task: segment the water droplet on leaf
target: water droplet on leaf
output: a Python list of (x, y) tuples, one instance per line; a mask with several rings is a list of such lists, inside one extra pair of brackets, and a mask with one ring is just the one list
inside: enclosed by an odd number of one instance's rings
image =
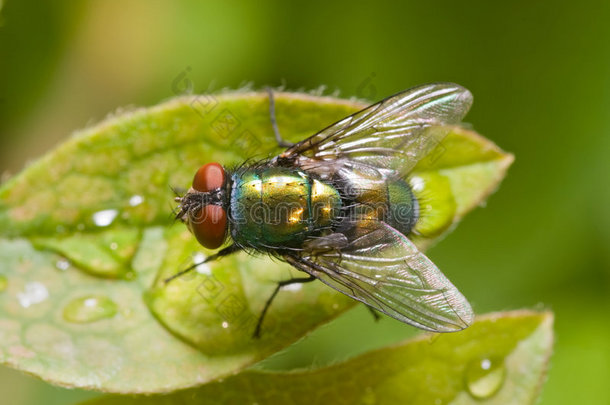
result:
[(140, 205), (144, 200), (144, 199), (142, 196), (138, 195), (133, 195), (129, 200), (129, 205), (133, 207)]
[(425, 183), (423, 178), (419, 177), (412, 177), (410, 181), (411, 186), (413, 189), (413, 191), (417, 191), (418, 192), (423, 190), (424, 188)]
[(209, 265), (204, 263), (205, 259), (206, 259), (206, 255), (200, 252), (197, 252), (192, 255), (193, 264), (196, 264), (197, 266), (195, 269), (196, 272), (200, 274), (208, 275), (212, 274), (211, 269)]
[(475, 399), (484, 399), (489, 398), (497, 393), (502, 386), (505, 378), (506, 370), (503, 361), (491, 358), (479, 359), (472, 362), (466, 367), (465, 376), (465, 383), (468, 391)]
[(114, 209), (107, 209), (109, 210), (104, 210), (94, 213), (92, 217), (93, 221), (97, 226), (102, 227), (106, 227), (112, 224), (112, 223), (118, 214), (118, 211)]
[(45, 286), (41, 283), (37, 282), (29, 282), (24, 286), (24, 291), (17, 294), (17, 298), (20, 304), (24, 308), (28, 308), (33, 305), (44, 301), (49, 297), (49, 293)]
[(55, 266), (58, 269), (62, 271), (66, 271), (70, 266), (70, 262), (66, 259), (60, 259), (56, 261)]
[(283, 290), (286, 291), (299, 291), (302, 289), (303, 285), (302, 283), (293, 283), (295, 284), (290, 284), (283, 287)]
[(112, 318), (117, 312), (117, 305), (107, 297), (90, 295), (75, 299), (71, 301), (64, 307), (63, 316), (65, 320), (74, 323), (85, 323), (94, 322), (106, 318)]

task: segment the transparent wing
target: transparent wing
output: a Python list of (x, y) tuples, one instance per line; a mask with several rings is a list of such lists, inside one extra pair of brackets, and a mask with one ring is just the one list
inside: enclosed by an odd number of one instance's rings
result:
[(449, 133), (449, 126), (458, 124), (466, 114), (472, 103), (472, 94), (466, 89), (454, 83), (435, 83), (415, 87), (385, 99), (338, 122), (287, 149), (280, 157), (287, 157), (301, 155), (316, 159), (326, 160), (349, 159), (377, 167), (406, 173), (424, 156), (436, 146)]
[(467, 300), (427, 257), (420, 252), (406, 237), (385, 223), (370, 221), (366, 223), (353, 224), (341, 232), (349, 241), (345, 247), (320, 253), (304, 252), (300, 255), (286, 257), (287, 261), (297, 268), (314, 276), (333, 288), (394, 318), (422, 329), (437, 332), (451, 332), (461, 330), (469, 326), (473, 320), (473, 312)]

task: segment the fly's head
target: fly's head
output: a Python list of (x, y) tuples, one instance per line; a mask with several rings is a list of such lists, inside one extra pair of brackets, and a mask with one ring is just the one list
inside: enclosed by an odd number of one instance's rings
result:
[(191, 188), (182, 196), (175, 198), (178, 203), (176, 218), (181, 220), (185, 223), (201, 245), (209, 249), (215, 249), (221, 246), (226, 237), (228, 224), (226, 209), (224, 205), (225, 197), (226, 172), (219, 163), (209, 163), (202, 166), (195, 174)]

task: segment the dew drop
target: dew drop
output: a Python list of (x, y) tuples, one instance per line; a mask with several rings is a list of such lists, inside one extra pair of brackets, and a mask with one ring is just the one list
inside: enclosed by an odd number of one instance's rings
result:
[(112, 223), (118, 214), (118, 211), (114, 209), (107, 209), (109, 210), (104, 210), (94, 213), (92, 217), (93, 221), (97, 226), (102, 227), (106, 227), (112, 224)]
[(424, 187), (424, 180), (420, 177), (413, 177), (410, 182), (413, 190), (414, 191), (419, 192), (417, 191), (422, 191)]
[(145, 199), (141, 196), (139, 195), (133, 195), (129, 200), (129, 205), (133, 207), (140, 205), (144, 200)]
[(106, 318), (112, 318), (117, 312), (117, 307), (115, 303), (107, 297), (103, 296), (89, 295), (70, 301), (64, 308), (63, 313), (63, 317), (66, 321), (74, 323), (85, 323), (94, 322)]
[(131, 270), (128, 270), (123, 276), (124, 279), (129, 281), (134, 280), (137, 278), (137, 274), (135, 271)]
[(206, 258), (206, 255), (200, 252), (196, 252), (192, 254), (192, 258), (193, 264), (200, 264), (204, 262)]
[(8, 280), (5, 275), (0, 275), (0, 292), (1, 292), (5, 291), (8, 286)]
[(70, 268), (70, 263), (67, 259), (63, 258), (56, 261), (55, 266), (58, 270), (65, 271)]
[(49, 293), (46, 287), (42, 283), (36, 282), (28, 282), (24, 287), (24, 291), (17, 293), (17, 298), (20, 305), (24, 308), (28, 308), (33, 305), (44, 301), (49, 297)]
[(303, 285), (302, 283), (293, 283), (295, 284), (290, 284), (283, 287), (282, 290), (287, 291), (299, 291), (302, 289)]
[(197, 266), (195, 269), (197, 273), (207, 275), (211, 275), (212, 273), (211, 269), (209, 265), (204, 263), (205, 259), (206, 259), (206, 255), (200, 252), (197, 252), (192, 255), (193, 264), (196, 264)]
[(484, 399), (489, 398), (496, 394), (501, 388), (505, 378), (506, 370), (503, 361), (491, 358), (476, 359), (468, 365), (465, 372), (465, 382), (467, 390), (471, 396), (477, 399)]

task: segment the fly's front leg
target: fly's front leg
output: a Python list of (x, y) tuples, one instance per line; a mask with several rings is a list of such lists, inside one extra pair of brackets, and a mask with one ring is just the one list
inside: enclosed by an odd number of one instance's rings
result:
[(195, 269), (200, 265), (206, 263), (217, 260), (223, 257), (239, 251), (242, 249), (238, 246), (234, 244), (221, 250), (217, 253), (213, 255), (208, 257), (202, 262), (196, 263), (164, 280), (165, 284), (167, 284), (171, 281)]
[(282, 138), (277, 124), (275, 112), (275, 103), (273, 91), (269, 86), (266, 89), (269, 95), (269, 105), (270, 119), (276, 140), (279, 146), (288, 148), (295, 144), (287, 141)]
[(313, 276), (298, 278), (294, 278), (278, 282), (277, 286), (272, 294), (268, 299), (259, 317), (253, 337), (258, 339), (260, 336), (260, 332), (263, 320), (273, 300), (281, 288), (288, 285), (302, 283), (309, 283), (317, 279)]

